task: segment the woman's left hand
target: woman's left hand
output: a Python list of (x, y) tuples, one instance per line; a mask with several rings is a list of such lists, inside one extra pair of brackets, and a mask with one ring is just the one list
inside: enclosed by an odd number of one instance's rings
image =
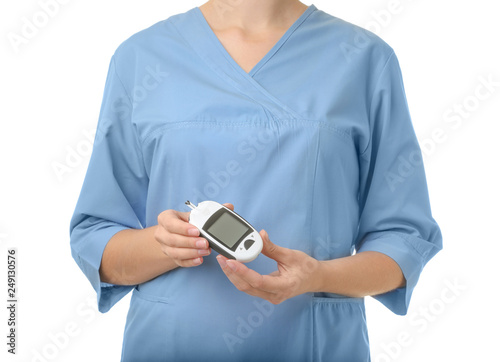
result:
[(263, 245), (262, 254), (276, 261), (278, 270), (268, 275), (262, 275), (235, 260), (228, 259), (222, 255), (218, 255), (217, 259), (222, 269), (231, 282), (235, 285), (237, 289), (250, 295), (262, 298), (274, 304), (278, 304), (290, 298), (304, 293), (316, 291), (320, 281), (319, 273), (320, 267), (320, 262), (303, 252), (282, 247), (276, 245), (271, 242), (266, 231), (261, 229), (260, 234), (263, 240)]

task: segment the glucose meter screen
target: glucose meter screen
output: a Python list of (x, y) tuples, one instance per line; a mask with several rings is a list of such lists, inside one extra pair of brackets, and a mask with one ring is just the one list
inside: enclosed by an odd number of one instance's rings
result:
[(227, 212), (225, 212), (206, 230), (211, 234), (217, 238), (229, 248), (232, 248), (237, 241), (248, 231), (249, 231), (249, 228), (235, 217)]

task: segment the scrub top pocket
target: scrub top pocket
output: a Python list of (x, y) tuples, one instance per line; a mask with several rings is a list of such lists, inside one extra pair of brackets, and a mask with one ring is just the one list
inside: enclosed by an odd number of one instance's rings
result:
[(351, 362), (370, 362), (370, 355), (364, 303), (364, 299), (341, 297), (337, 298), (317, 297), (313, 297), (312, 301), (313, 337), (313, 356), (312, 360), (316, 362), (330, 361)]
[(128, 362), (146, 361), (151, 362), (162, 362), (167, 361), (167, 349), (174, 337), (171, 331), (167, 326), (172, 317), (172, 308), (168, 303), (167, 298), (152, 296), (142, 293), (136, 288), (133, 293), (128, 314), (124, 336), (121, 362)]

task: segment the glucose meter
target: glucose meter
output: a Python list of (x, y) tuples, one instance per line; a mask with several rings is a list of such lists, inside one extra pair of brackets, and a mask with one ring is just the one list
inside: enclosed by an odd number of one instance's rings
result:
[(195, 206), (189, 201), (185, 202), (192, 210), (189, 217), (189, 223), (195, 226), (199, 229), (202, 236), (206, 238), (209, 244), (212, 249), (230, 259), (235, 259), (242, 262), (249, 262), (255, 259), (261, 251), (263, 246), (263, 242), (260, 235), (247, 221), (230, 209), (214, 201), (204, 201)]

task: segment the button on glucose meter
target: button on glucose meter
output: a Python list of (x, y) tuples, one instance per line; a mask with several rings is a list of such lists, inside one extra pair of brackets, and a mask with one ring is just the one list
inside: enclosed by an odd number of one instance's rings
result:
[(235, 259), (242, 262), (249, 262), (255, 259), (260, 253), (263, 246), (263, 242), (260, 234), (247, 221), (230, 209), (214, 201), (204, 201), (195, 206), (189, 201), (185, 202), (192, 210), (189, 217), (189, 222), (200, 230), (201, 235), (206, 238), (209, 244), (212, 249), (230, 259)]
[(245, 249), (247, 249), (247, 250), (254, 244), (255, 240), (251, 239), (249, 239), (245, 241), (244, 244)]

